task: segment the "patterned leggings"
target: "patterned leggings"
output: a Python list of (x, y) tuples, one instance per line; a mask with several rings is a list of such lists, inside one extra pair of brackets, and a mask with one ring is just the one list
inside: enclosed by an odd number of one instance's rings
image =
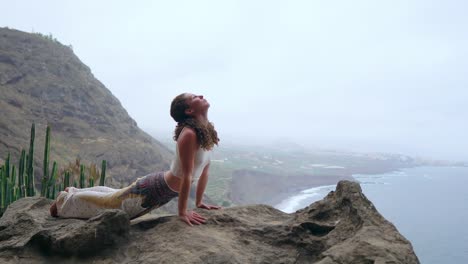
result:
[(87, 219), (97, 215), (106, 209), (120, 209), (126, 212), (131, 219), (135, 218), (167, 203), (173, 198), (178, 196), (178, 193), (170, 189), (164, 179), (164, 171), (150, 174), (138, 179), (129, 186), (122, 189), (115, 189), (103, 186), (99, 186), (81, 189), (70, 187), (68, 192), (61, 192), (57, 198), (57, 213), (59, 217), (68, 218), (82, 218)]

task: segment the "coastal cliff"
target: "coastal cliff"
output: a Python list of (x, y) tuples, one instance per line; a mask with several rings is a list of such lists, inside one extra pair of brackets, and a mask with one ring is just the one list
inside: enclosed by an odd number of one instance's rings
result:
[(340, 181), (335, 191), (331, 192), (322, 200), (292, 214), (287, 214), (266, 205), (254, 205), (233, 207), (216, 211), (197, 210), (209, 219), (203, 226), (188, 227), (175, 216), (154, 217), (148, 216), (130, 221), (124, 212), (117, 210), (110, 210), (92, 219), (87, 220), (69, 219), (56, 219), (48, 215), (48, 208), (52, 201), (42, 198), (24, 198), (11, 205), (0, 220), (0, 263), (47, 263), (51, 262), (70, 263), (82, 262), (87, 263), (316, 263), (323, 264), (366, 263), (420, 263), (410, 242), (401, 235), (393, 224), (382, 217), (371, 202), (364, 195), (358, 183), (349, 181)]

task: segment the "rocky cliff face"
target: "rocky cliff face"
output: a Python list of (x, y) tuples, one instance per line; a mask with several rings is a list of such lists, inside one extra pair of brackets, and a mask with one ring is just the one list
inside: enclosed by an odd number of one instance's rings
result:
[(364, 196), (358, 183), (347, 181), (340, 181), (335, 192), (331, 192), (324, 199), (292, 214), (287, 214), (265, 205), (258, 205), (235, 207), (214, 211), (198, 211), (209, 218), (207, 223), (201, 226), (189, 227), (174, 216), (156, 217), (152, 216), (129, 221), (127, 215), (118, 210), (110, 210), (90, 220), (64, 219), (56, 219), (48, 216), (48, 207), (52, 201), (41, 198), (25, 198), (12, 204), (0, 220), (0, 263), (73, 263), (77, 262), (94, 263), (310, 263), (329, 264), (362, 263), (419, 263), (410, 242), (403, 237), (392, 224), (383, 218), (368, 199)]
[(31, 123), (36, 122), (36, 151), (35, 155), (36, 177), (40, 178), (46, 125), (50, 123), (52, 130), (51, 160), (56, 160), (62, 166), (78, 157), (86, 164), (93, 162), (98, 163), (103, 159), (108, 160), (108, 171), (112, 179), (106, 184), (119, 187), (120, 183), (131, 182), (137, 176), (141, 176), (155, 170), (168, 169), (172, 154), (168, 149), (140, 129), (115, 96), (101, 83), (94, 77), (89, 68), (80, 61), (69, 47), (37, 34), (31, 34), (9, 29), (0, 28), (0, 156), (4, 158), (9, 150), (14, 157), (19, 157), (20, 148), (28, 148)]

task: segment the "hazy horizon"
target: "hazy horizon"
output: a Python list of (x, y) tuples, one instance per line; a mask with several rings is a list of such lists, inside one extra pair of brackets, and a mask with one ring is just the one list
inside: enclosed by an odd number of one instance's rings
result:
[(191, 92), (204, 95), (211, 103), (209, 118), (215, 124), (222, 140), (259, 143), (283, 139), (309, 147), (331, 148), (363, 152), (388, 152), (449, 160), (468, 160), (467, 120), (468, 114), (468, 73), (468, 18), (464, 12), (468, 4), (458, 1), (403, 1), (381, 2), (369, 1), (213, 1), (141, 1), (131, 4), (124, 1), (90, 1), (68, 2), (51, 0), (38, 2), (19, 1), (2, 3), (5, 11), (0, 18), (0, 26), (52, 35), (65, 45), (72, 45), (74, 52), (92, 71), (95, 76), (116, 96), (142, 129), (161, 138), (170, 138), (174, 124), (169, 115), (170, 102), (178, 93)]

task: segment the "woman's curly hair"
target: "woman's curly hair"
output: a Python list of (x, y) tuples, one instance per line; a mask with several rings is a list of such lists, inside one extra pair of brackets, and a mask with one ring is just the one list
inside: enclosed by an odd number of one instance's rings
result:
[(218, 144), (219, 140), (217, 133), (214, 127), (213, 123), (209, 122), (205, 125), (185, 113), (189, 106), (186, 102), (186, 95), (187, 94), (183, 93), (174, 98), (171, 105), (170, 113), (172, 117), (177, 123), (174, 133), (173, 138), (176, 142), (178, 138), (184, 127), (192, 128), (195, 132), (197, 137), (198, 142), (203, 149), (208, 150), (212, 149), (216, 145)]

